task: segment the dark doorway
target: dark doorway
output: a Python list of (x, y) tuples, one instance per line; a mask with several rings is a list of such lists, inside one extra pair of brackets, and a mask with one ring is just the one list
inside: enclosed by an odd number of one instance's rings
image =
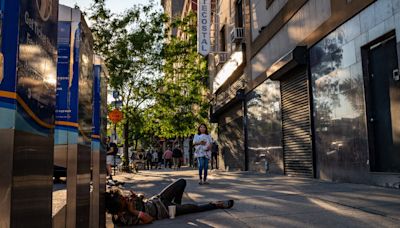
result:
[(314, 177), (311, 129), (310, 101), (309, 92), (307, 72), (305, 67), (301, 67), (291, 71), (281, 81), (282, 118), (283, 149), (284, 153), (284, 166), (285, 174), (291, 176)]
[(368, 48), (368, 75), (366, 82), (367, 103), (368, 115), (367, 113), (370, 142), (370, 161), (371, 171), (380, 172), (400, 172), (400, 81), (398, 78), (398, 61), (396, 47), (396, 40), (395, 36), (390, 36), (380, 42), (373, 45)]

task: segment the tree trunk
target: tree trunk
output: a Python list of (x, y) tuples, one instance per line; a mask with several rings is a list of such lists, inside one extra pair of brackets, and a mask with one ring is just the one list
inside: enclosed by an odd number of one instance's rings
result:
[(137, 151), (138, 144), (138, 140), (139, 139), (135, 138), (134, 143), (135, 143), (134, 150)]
[(123, 167), (124, 171), (128, 171), (129, 169), (129, 154), (128, 150), (129, 144), (129, 122), (127, 119), (126, 122), (124, 124), (124, 155), (125, 161), (124, 159)]

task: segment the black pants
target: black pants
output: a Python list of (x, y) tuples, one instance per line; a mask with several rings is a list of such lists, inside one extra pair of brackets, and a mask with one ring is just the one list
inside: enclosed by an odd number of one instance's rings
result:
[(215, 161), (215, 166), (217, 170), (218, 168), (218, 154), (216, 153), (212, 153), (211, 162), (211, 169), (214, 169), (214, 163)]
[(164, 159), (165, 167), (166, 169), (168, 165), (169, 168), (172, 168), (172, 158), (170, 159)]
[(186, 180), (182, 179), (179, 179), (168, 186), (162, 190), (159, 194), (159, 195), (161, 199), (164, 203), (166, 207), (170, 206), (171, 205), (176, 205), (176, 215), (182, 215), (187, 214), (207, 211), (212, 210), (218, 208), (214, 205), (209, 203), (201, 205), (189, 204), (181, 204), (182, 198), (186, 185)]
[(146, 168), (149, 170), (153, 168), (153, 165), (151, 160), (146, 160)]

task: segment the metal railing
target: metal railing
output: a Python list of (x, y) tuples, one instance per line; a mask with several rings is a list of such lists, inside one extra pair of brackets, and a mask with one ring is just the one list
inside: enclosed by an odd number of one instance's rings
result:
[(231, 32), (230, 35), (231, 41), (232, 43), (237, 42), (241, 42), (243, 40), (244, 36), (244, 28), (238, 27), (234, 27)]
[(228, 60), (228, 52), (218, 52), (216, 53), (215, 54), (215, 65), (217, 66), (224, 63)]

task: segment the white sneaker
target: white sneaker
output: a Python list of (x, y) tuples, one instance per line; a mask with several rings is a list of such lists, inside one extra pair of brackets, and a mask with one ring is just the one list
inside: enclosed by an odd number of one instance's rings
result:
[(117, 184), (112, 180), (110, 179), (108, 180), (107, 181), (107, 185), (114, 186)]

